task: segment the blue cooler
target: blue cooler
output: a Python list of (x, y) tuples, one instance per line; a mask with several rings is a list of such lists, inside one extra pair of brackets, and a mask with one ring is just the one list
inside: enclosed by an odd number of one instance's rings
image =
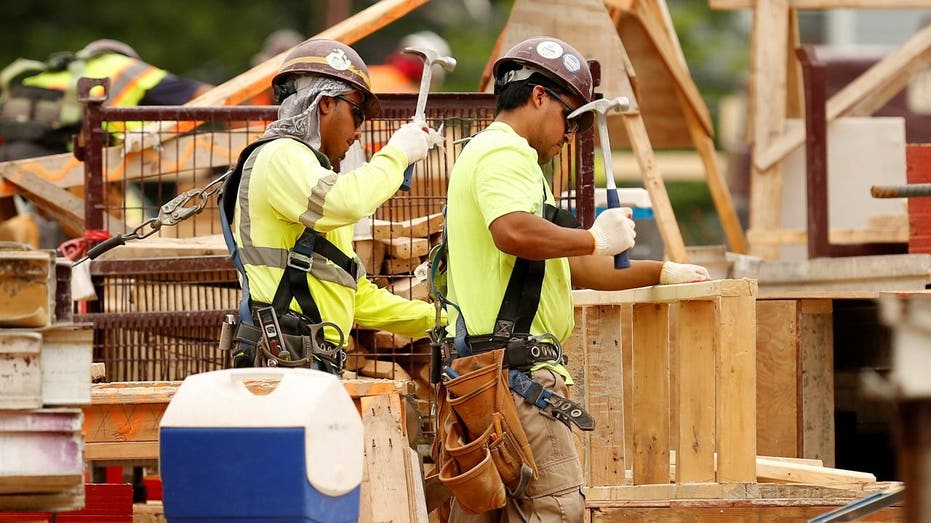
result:
[(163, 488), (164, 513), (169, 523), (357, 522), (364, 458), (362, 421), (350, 396), (341, 382), (332, 374), (306, 369), (250, 368), (215, 371), (193, 375), (184, 380), (168, 406), (160, 424), (160, 472)]

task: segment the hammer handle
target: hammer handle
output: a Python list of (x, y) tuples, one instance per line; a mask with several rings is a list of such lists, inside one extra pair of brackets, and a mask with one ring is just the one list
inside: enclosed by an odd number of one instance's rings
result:
[[(630, 268), (629, 251), (625, 251), (614, 256), (614, 263), (615, 269), (623, 269)], [(611, 208), (616, 208), (620, 207), (619, 195), (616, 188), (608, 188), (606, 192), (608, 207)]]
[(410, 191), (411, 187), (411, 183), (414, 166), (415, 165), (411, 164), (405, 170), (403, 176), (403, 180), (401, 185), (399, 189), (402, 191)]

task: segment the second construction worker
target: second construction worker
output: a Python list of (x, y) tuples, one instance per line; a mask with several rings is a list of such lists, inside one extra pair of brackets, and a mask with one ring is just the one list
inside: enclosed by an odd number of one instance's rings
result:
[[(586, 59), (568, 43), (549, 36), (525, 39), (502, 55), (493, 65), (496, 119), (463, 147), (450, 176), (447, 207), (448, 263), (449, 337), (445, 342), (456, 357), (449, 365), (444, 384), (450, 415), (440, 410), (439, 477), (454, 494), (449, 522), (582, 522), (584, 512), (583, 475), (570, 426), (593, 429), (591, 417), (569, 398), (570, 377), (560, 348), (574, 330), (572, 287), (615, 290), (651, 285), (709, 280), (708, 271), (702, 266), (654, 261), (632, 261), (631, 268), (615, 270), (613, 256), (631, 248), (635, 241), (634, 223), (627, 208), (606, 209), (586, 231), (568, 212), (559, 210), (541, 166), (552, 161), (576, 131), (591, 125), (591, 119), (566, 119), (572, 111), (593, 99), (593, 78)], [(504, 404), (474, 387), (492, 365), (503, 366)], [(490, 461), (470, 453), (473, 445), (488, 445)], [(489, 461), (496, 472), (486, 474)]]

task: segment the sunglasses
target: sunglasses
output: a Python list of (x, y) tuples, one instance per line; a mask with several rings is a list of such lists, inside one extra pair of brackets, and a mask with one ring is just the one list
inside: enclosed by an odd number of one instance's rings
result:
[(580, 128), (580, 120), (576, 118), (570, 119), (568, 117), (575, 109), (559, 96), (559, 94), (550, 88), (540, 85), (549, 96), (559, 101), (564, 106), (563, 115), (566, 133), (572, 134), (578, 132)]
[(356, 129), (361, 127), (365, 120), (365, 114), (363, 109), (361, 105), (346, 97), (342, 95), (337, 95), (333, 97), (345, 102), (351, 106), (351, 111)]

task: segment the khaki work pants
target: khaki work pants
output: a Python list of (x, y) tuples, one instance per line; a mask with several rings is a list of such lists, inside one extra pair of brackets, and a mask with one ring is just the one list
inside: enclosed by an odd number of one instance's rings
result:
[[(541, 413), (540, 409), (512, 391), (522, 425), (527, 435), (538, 469), (539, 477), (531, 482), (524, 496), (517, 498), (508, 498), (506, 507), (476, 515), (465, 514), (453, 500), (448, 523), (579, 523), (583, 522), (585, 501), (582, 490), (583, 478), (574, 437), (570, 428), (565, 424)], [(568, 398), (568, 390), (562, 377), (547, 369), (540, 369), (533, 373), (532, 378), (546, 388)]]

